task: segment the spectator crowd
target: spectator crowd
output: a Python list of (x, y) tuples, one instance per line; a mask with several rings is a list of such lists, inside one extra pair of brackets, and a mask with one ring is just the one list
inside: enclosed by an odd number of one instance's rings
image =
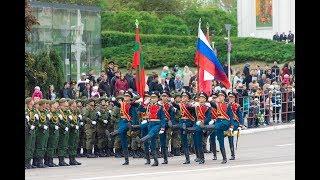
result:
[(287, 36), (284, 31), (283, 33), (279, 35), (279, 34), (277, 31), (273, 36), (273, 40), (275, 41), (284, 42), (293, 43), (294, 41), (294, 35), (290, 30)]
[[(276, 123), (288, 122), (294, 119), (294, 105), (295, 99), (294, 95), (295, 89), (295, 65), (285, 64), (280, 68), (276, 61), (273, 66), (265, 65), (265, 67), (261, 67), (257, 64), (254, 68), (247, 62), (242, 69), (231, 69), (232, 89), (227, 90), (223, 85), (216, 81), (212, 82), (212, 94), (222, 90), (226, 91), (232, 91), (236, 93), (238, 102), (241, 106), (249, 128)], [(122, 94), (127, 90), (135, 94), (136, 90), (135, 83), (135, 72), (129, 67), (125, 73), (120, 71), (119, 67), (113, 62), (109, 62), (108, 66), (105, 70), (101, 71), (97, 78), (93, 70), (89, 71), (88, 74), (83, 73), (78, 81), (65, 82), (62, 89), (58, 91), (51, 85), (43, 95), (38, 85), (35, 89), (32, 98), (36, 97), (40, 99), (44, 98), (52, 100), (59, 98), (67, 98), (72, 99), (100, 97), (115, 97)], [(165, 65), (160, 73), (154, 71), (146, 77), (146, 91), (156, 91), (161, 92), (165, 90), (174, 94), (186, 91), (195, 94), (197, 91), (197, 71), (192, 71), (188, 66), (182, 67), (175, 65), (172, 69)], [(228, 75), (228, 68), (224, 63), (223, 68)]]

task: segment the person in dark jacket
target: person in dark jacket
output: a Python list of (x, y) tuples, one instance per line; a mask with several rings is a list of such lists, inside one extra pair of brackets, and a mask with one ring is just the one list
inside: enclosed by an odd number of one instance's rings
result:
[(157, 91), (160, 92), (162, 88), (161, 89), (161, 84), (159, 82), (158, 75), (157, 75), (155, 76), (154, 76), (153, 80), (150, 84), (149, 88), (149, 92)]
[(94, 74), (94, 70), (90, 70), (88, 74), (88, 79), (93, 82), (94, 85), (96, 82)]
[(99, 84), (99, 90), (98, 90), (100, 94), (100, 96), (106, 95), (106, 96), (110, 97), (111, 95), (111, 86), (109, 80), (108, 82), (108, 78), (107, 75), (104, 75), (101, 79), (100, 83)]
[(288, 38), (288, 42), (293, 42), (294, 40), (294, 33), (293, 35), (291, 31), (289, 31)]
[(64, 85), (64, 87), (60, 90), (59, 94), (61, 98), (71, 98), (69, 97), (70, 95), (70, 86), (69, 82), (65, 82)]
[(134, 92), (136, 88), (135, 85), (136, 87), (135, 83), (134, 78), (131, 67), (129, 70), (128, 68), (128, 72), (125, 74), (125, 78), (128, 82), (129, 86), (129, 88), (131, 88)]
[(111, 94), (114, 95), (115, 93), (115, 85), (116, 81), (120, 78), (120, 71), (116, 71), (118, 72), (115, 72), (115, 76), (111, 79), (110, 83), (111, 87)]
[(113, 70), (114, 66), (114, 62), (112, 61), (111, 60), (108, 64), (107, 72), (106, 72), (108, 79), (107, 79), (110, 83), (111, 81), (111, 80), (114, 76), (115, 75), (114, 72), (114, 68)]
[(283, 32), (280, 36), (280, 41), (286, 41), (287, 39), (287, 35), (286, 37), (285, 32)]
[(170, 74), (169, 84), (167, 85), (169, 85), (169, 89), (170, 91), (174, 91), (175, 89), (175, 83), (174, 82), (175, 78), (174, 74)]
[(86, 85), (85, 90), (81, 93), (81, 97), (85, 97), (89, 99), (90, 97), (91, 99), (92, 86), (91, 88), (90, 83), (86, 83)]

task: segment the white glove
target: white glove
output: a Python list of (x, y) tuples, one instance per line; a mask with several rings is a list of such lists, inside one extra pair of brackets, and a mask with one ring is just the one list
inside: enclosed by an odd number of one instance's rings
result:
[(28, 122), (30, 118), (27, 114), (26, 117), (26, 118)]
[(51, 117), (51, 115), (49, 114), (47, 114), (47, 118), (50, 119)]
[(66, 126), (65, 131), (68, 131), (70, 129), (67, 127)]
[(147, 123), (147, 120), (144, 120), (140, 123), (143, 124)]
[(48, 128), (48, 126), (44, 125), (43, 128), (45, 130), (49, 129)]
[(239, 130), (243, 129), (239, 126), (238, 129)]
[(92, 121), (92, 124), (95, 125), (96, 125), (96, 121)]
[(103, 121), (106, 125), (108, 122), (108, 120), (103, 120)]
[(112, 111), (111, 110), (108, 111), (111, 115)]
[(35, 119), (39, 120), (39, 116), (40, 115), (36, 114), (34, 115)]
[(80, 122), (80, 125), (83, 126), (83, 122)]
[(78, 131), (79, 127), (78, 124), (77, 126), (76, 124), (75, 129), (77, 129)]
[(232, 133), (233, 129), (234, 128), (229, 128), (229, 132), (230, 130)]
[(210, 102), (214, 99), (211, 97), (209, 97), (208, 100)]
[(55, 126), (55, 130), (58, 130), (59, 128), (56, 124)]
[(160, 130), (159, 133), (159, 134), (163, 134), (164, 132), (164, 130)]
[(197, 120), (196, 125), (200, 126), (201, 122), (202, 121), (198, 121)]
[(207, 102), (204, 104), (209, 107), (211, 107), (211, 104)]
[(158, 101), (158, 105), (162, 105), (162, 102), (160, 101)]
[(80, 115), (82, 114), (78, 115), (79, 119), (82, 120), (82, 115)]
[(116, 99), (117, 98), (113, 97), (112, 96), (111, 101), (115, 101)]
[(58, 116), (61, 121), (63, 118), (63, 117), (60, 113)]
[(100, 111), (97, 111), (97, 115), (100, 116), (101, 116), (101, 115)]
[(72, 120), (72, 116), (70, 115), (67, 117), (71, 120)]
[(194, 105), (195, 107), (196, 105), (196, 107), (200, 105), (199, 102), (195, 102)]
[(170, 101), (173, 102), (174, 102), (174, 98), (171, 98)]
[(177, 110), (177, 108), (173, 107), (174, 112), (178, 111)]
[(209, 126), (210, 125), (214, 124), (214, 120), (212, 120), (209, 122)]
[(32, 130), (36, 127), (34, 125), (31, 125), (30, 129)]

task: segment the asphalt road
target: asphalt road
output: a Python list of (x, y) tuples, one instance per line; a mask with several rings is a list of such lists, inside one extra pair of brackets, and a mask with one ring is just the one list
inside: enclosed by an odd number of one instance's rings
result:
[[(218, 161), (212, 161), (212, 154), (205, 154), (206, 158), (206, 163), (201, 165), (193, 161), (196, 155), (191, 155), (192, 164), (186, 165), (182, 164), (184, 160), (184, 156), (169, 158), (169, 164), (165, 165), (159, 164), (158, 168), (144, 165), (145, 159), (136, 159), (130, 158), (130, 166), (122, 166), (123, 158), (97, 158), (93, 159), (81, 158), (77, 159), (84, 165), (78, 166), (60, 167), (40, 169), (29, 169), (25, 171), (25, 176), (27, 180), (60, 180), (64, 179), (81, 180), (94, 180), (111, 179), (122, 180), (126, 179), (141, 180), (147, 179), (164, 180), (172, 179), (179, 180), (197, 179), (195, 178), (207, 179), (211, 178), (227, 180), (258, 180), (271, 180), (291, 180), (295, 178), (295, 128), (290, 128), (261, 132), (257, 132), (253, 134), (245, 134), (240, 137), (235, 161), (228, 161), (227, 164), (220, 164), (222, 157), (218, 151)], [(227, 138), (225, 140), (228, 159), (230, 155)], [(160, 164), (163, 160), (159, 158)]]

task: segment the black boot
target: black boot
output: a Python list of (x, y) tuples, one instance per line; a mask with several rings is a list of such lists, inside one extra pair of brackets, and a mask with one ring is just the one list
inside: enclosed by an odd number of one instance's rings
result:
[(81, 148), (77, 148), (77, 153), (76, 157), (81, 157)]
[(123, 152), (124, 158), (125, 156), (125, 162), (121, 165), (129, 165), (129, 154), (128, 149), (124, 149)]
[(161, 149), (163, 156), (164, 162), (161, 164), (168, 164), (168, 149), (165, 147), (161, 148)]
[(115, 149), (115, 158), (121, 158), (120, 149)]
[(45, 166), (43, 163), (43, 158), (38, 158), (38, 162), (36, 166), (38, 167), (36, 168), (45, 168), (49, 166)]
[(133, 158), (139, 158), (138, 153), (138, 151), (137, 150), (133, 150)]
[(199, 157), (200, 161), (199, 159), (199, 164), (204, 164), (205, 163), (204, 154), (203, 148), (202, 151), (200, 148), (199, 153)]
[(115, 154), (113, 148), (109, 148), (110, 156), (114, 156)]
[(159, 162), (158, 164), (158, 158), (157, 154), (158, 156), (157, 152), (153, 151), (152, 154), (152, 156), (154, 160), (154, 163), (150, 166), (158, 166)]
[(216, 143), (212, 144), (211, 148), (212, 146), (213, 160), (217, 160), (217, 154), (216, 156), (217, 151), (216, 148), (216, 144), (214, 144)]
[(30, 162), (32, 161), (30, 160), (29, 160), (25, 162), (25, 169), (31, 169), (32, 167)]
[(148, 149), (146, 152), (145, 150), (145, 155), (146, 161), (145, 165), (149, 165), (151, 163), (150, 160), (150, 153)]
[(233, 139), (234, 141), (233, 137), (228, 137), (229, 143), (231, 154), (231, 158), (228, 160), (235, 160), (234, 144), (234, 143)]
[(167, 148), (168, 156), (169, 157), (173, 157), (174, 156), (172, 152), (171, 154), (170, 150), (169, 152)]
[(225, 164), (227, 162), (226, 153), (224, 148), (222, 149), (221, 147), (220, 149), (223, 159), (224, 160), (220, 163)]
[(50, 165), (52, 165), (52, 167), (56, 167), (60, 166), (54, 163), (53, 162), (53, 157), (50, 157), (49, 159), (50, 163), (49, 161)]
[(59, 166), (71, 166), (68, 164), (64, 161), (64, 157), (62, 156), (57, 157), (59, 158)]
[(96, 157), (100, 157), (100, 149), (95, 146), (94, 149), (94, 154)]
[(49, 167), (54, 167), (51, 161), (51, 158), (47, 157), (46, 159), (45, 157), (45, 161), (44, 164), (48, 166)]
[(189, 150), (187, 147), (184, 153), (184, 154), (186, 158), (185, 162), (182, 164), (190, 164), (190, 161)]
[(36, 168), (38, 163), (38, 158), (33, 158), (32, 163), (33, 168)]
[(163, 158), (162, 153), (160, 150), (160, 148), (159, 148), (156, 150), (157, 154), (158, 159), (159, 158)]
[(69, 163), (72, 167), (72, 165), (77, 165), (75, 162), (75, 158), (74, 158), (70, 156), (69, 159)]
[(195, 162), (199, 162), (200, 160), (200, 158), (198, 150), (195, 151), (196, 158), (194, 160)]
[(110, 157), (111, 155), (110, 149), (108, 148), (106, 148), (105, 151), (106, 157)]
[(87, 158), (96, 158), (97, 156), (91, 152), (93, 151), (88, 149), (86, 155)]
[(102, 150), (104, 149), (99, 149), (100, 153), (99, 151), (99, 157), (106, 157), (108, 155)]
[(80, 157), (86, 157), (87, 155), (87, 151), (84, 147), (83, 152), (84, 153), (80, 154)]

